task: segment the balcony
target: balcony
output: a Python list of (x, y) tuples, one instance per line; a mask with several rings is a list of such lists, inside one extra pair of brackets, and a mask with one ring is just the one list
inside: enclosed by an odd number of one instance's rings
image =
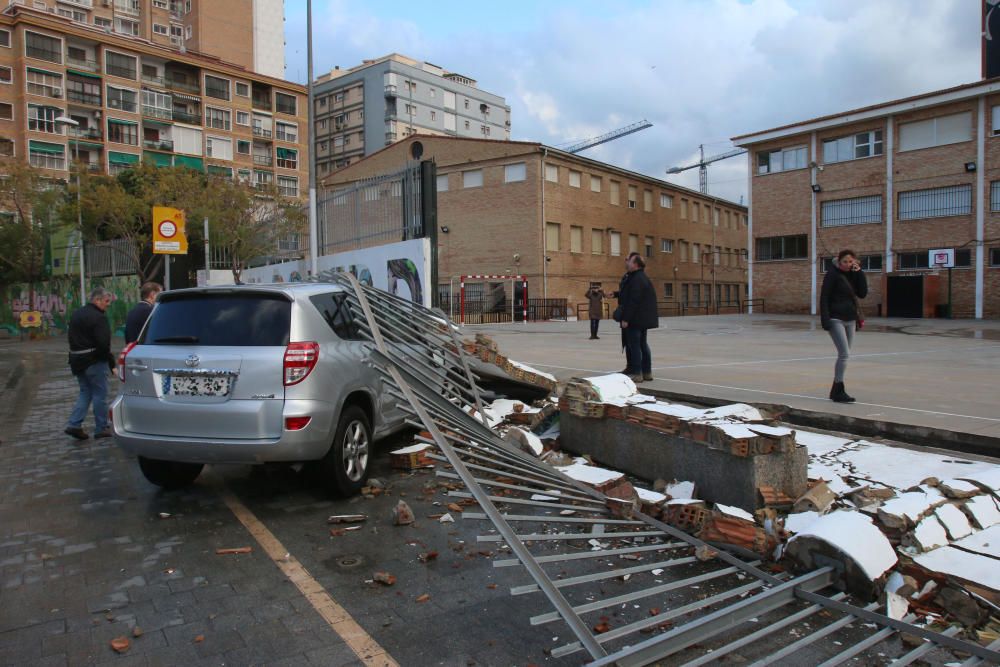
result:
[(397, 132), (393, 131), (385, 132), (385, 139), (388, 144), (397, 140)]
[(98, 128), (84, 128), (71, 126), (67, 126), (67, 133), (69, 136), (77, 139), (86, 140), (98, 141), (102, 140), (102, 131)]
[(62, 63), (62, 56), (61, 52), (57, 50), (44, 48), (45, 47), (29, 43), (25, 45), (25, 55), (29, 57), (54, 63)]
[(397, 97), (397, 85), (385, 85), (385, 97)]
[(101, 106), (101, 94), (88, 93), (68, 88), (67, 87), (66, 94), (67, 100), (73, 103), (77, 103), (94, 106)]
[(297, 159), (287, 159), (277, 158), (277, 167), (282, 169), (297, 170)]
[(67, 55), (66, 58), (66, 65), (72, 67), (89, 71), (96, 72), (99, 70), (99, 64), (97, 61), (93, 60), (77, 58)]
[(293, 132), (288, 132), (281, 129), (277, 129), (275, 136), (278, 140), (293, 143), (297, 143), (297, 133)]
[(140, 13), (140, 8), (137, 0), (115, 0), (114, 7), (116, 14), (120, 14), (139, 17)]
[(137, 72), (134, 68), (124, 67), (116, 65), (110, 63), (106, 63), (106, 70), (107, 74), (121, 78), (135, 80)]
[(169, 89), (179, 90), (200, 95), (201, 93), (200, 85), (196, 82), (192, 83), (185, 79), (178, 79), (168, 76), (164, 78), (164, 84)]
[(142, 105), (142, 115), (153, 118), (168, 120), (172, 120), (173, 113), (171, 109), (164, 108), (146, 105)]
[(172, 152), (174, 149), (174, 142), (171, 140), (161, 140), (143, 140), (143, 147), (147, 149), (161, 151), (167, 151)]
[(272, 138), (272, 130), (259, 127), (253, 127), (253, 132), (254, 136), (264, 137), (269, 139)]
[(272, 110), (270, 95), (266, 97), (255, 94), (252, 98), (252, 108), (261, 110), (270, 111)]
[(196, 113), (190, 113), (186, 111), (175, 108), (172, 112), (173, 120), (184, 123), (200, 125), (202, 122), (200, 112)]
[(254, 164), (264, 166), (273, 166), (273, 157), (270, 155), (253, 154), (253, 160)]
[(93, 9), (93, 4), (92, 0), (60, 0), (61, 3), (73, 5), (83, 8), (88, 9)]
[(156, 75), (152, 75), (145, 73), (141, 74), (142, 81), (151, 83), (162, 86), (165, 86), (165, 82), (164, 77)]

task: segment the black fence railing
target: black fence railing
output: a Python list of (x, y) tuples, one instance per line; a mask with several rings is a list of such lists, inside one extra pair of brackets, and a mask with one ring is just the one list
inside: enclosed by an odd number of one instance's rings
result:
[(467, 324), (494, 324), (516, 322), (523, 322), (526, 311), (528, 321), (566, 320), (569, 312), (568, 299), (548, 298), (528, 298), (526, 307), (522, 300), (518, 299), (513, 308), (508, 300), (466, 298), (464, 308), (459, 295), (452, 297), (445, 294), (440, 296), (439, 308), (457, 322), (462, 321)]
[[(683, 303), (672, 300), (662, 300), (657, 302), (658, 317), (672, 317), (688, 315), (739, 314), (745, 313), (750, 305), (764, 313), (765, 301), (762, 297), (757, 299), (740, 301), (736, 299), (713, 302), (704, 301)], [(590, 320), (590, 314), (589, 303), (583, 302), (575, 305), (575, 311), (578, 320)], [(613, 311), (613, 304), (605, 302), (601, 319), (610, 319)]]

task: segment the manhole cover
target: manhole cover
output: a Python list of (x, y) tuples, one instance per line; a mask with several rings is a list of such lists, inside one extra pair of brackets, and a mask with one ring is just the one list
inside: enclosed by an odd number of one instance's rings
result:
[(362, 556), (358, 555), (349, 555), (340, 557), (335, 560), (336, 565), (341, 568), (348, 569), (357, 567), (363, 564), (364, 560)]

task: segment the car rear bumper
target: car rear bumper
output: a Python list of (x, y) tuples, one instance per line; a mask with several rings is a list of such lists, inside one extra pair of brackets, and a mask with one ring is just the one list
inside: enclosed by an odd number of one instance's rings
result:
[(181, 437), (140, 433), (126, 430), (122, 416), (124, 397), (118, 396), (111, 405), (112, 415), (111, 424), (116, 444), (129, 453), (148, 458), (171, 461), (199, 463), (228, 463), (255, 464), (273, 462), (291, 462), (317, 460), (326, 454), (332, 442), (334, 419), (330, 405), (324, 402), (312, 401), (285, 401), (284, 417), (309, 415), (312, 419), (304, 429), (293, 431), (284, 430), (278, 438), (244, 439)]

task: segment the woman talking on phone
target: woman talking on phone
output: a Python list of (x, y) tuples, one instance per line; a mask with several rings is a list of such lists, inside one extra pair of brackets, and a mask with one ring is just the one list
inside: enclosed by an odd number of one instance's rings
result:
[(845, 391), (844, 375), (855, 330), (861, 328), (864, 323), (859, 300), (866, 297), (868, 292), (867, 281), (856, 255), (852, 250), (844, 249), (838, 255), (836, 262), (825, 275), (822, 287), (820, 301), (822, 328), (828, 332), (836, 347), (838, 354), (834, 371), (834, 379), (829, 398), (836, 402), (851, 403), (856, 400)]

